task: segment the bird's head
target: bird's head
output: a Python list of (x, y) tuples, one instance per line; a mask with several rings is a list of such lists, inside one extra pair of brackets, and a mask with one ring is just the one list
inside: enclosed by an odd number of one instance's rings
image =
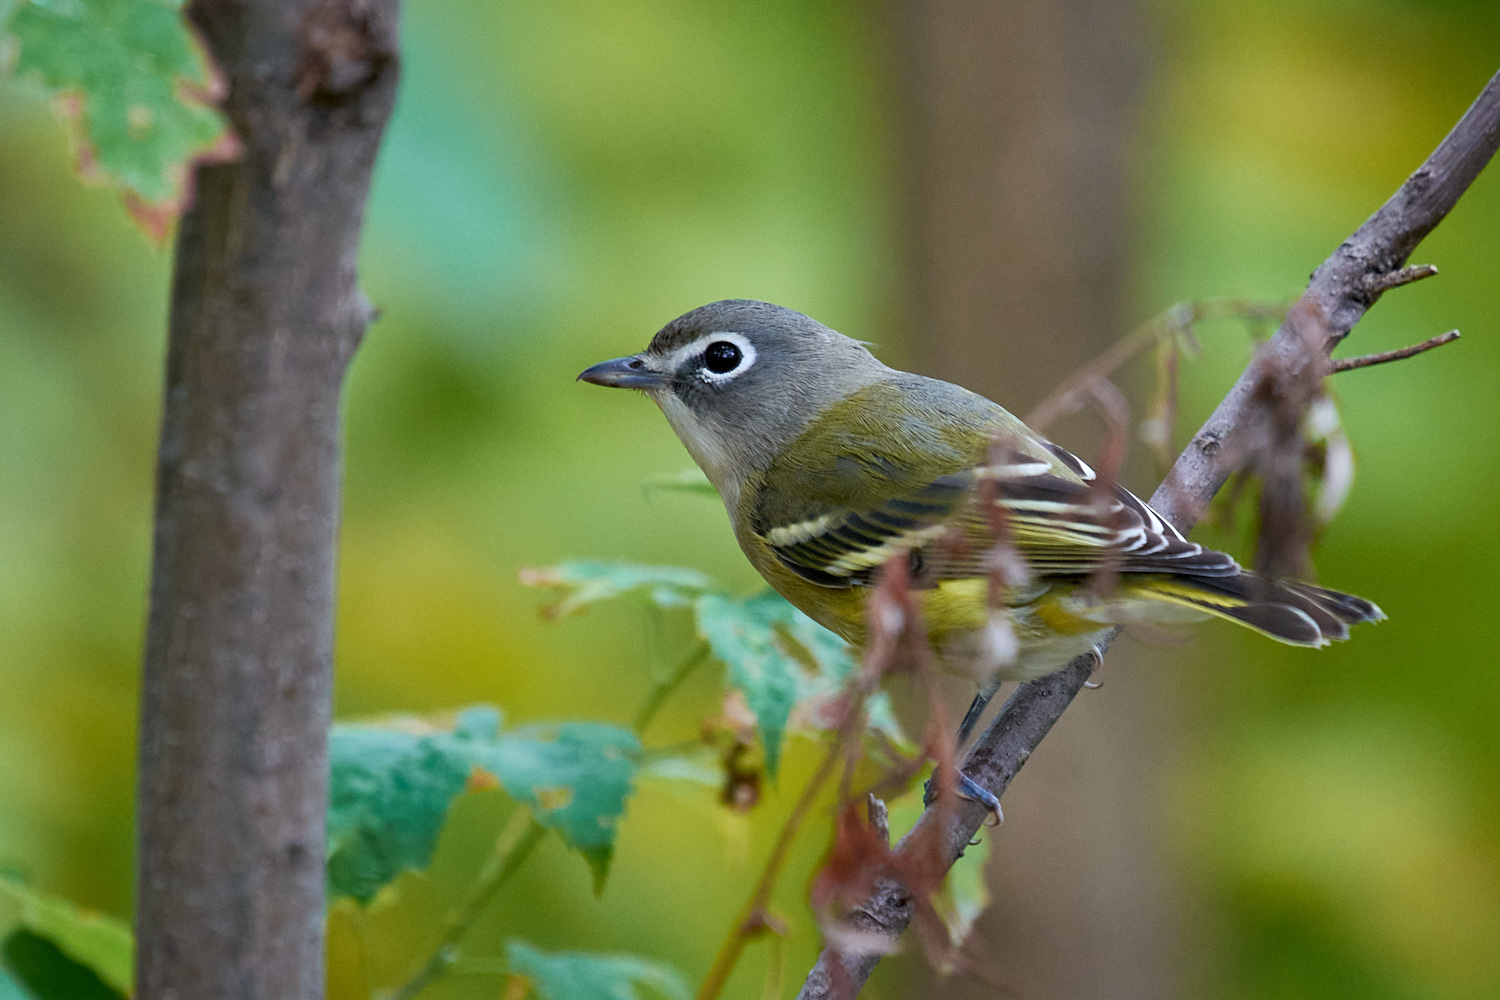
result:
[(793, 310), (754, 300), (724, 300), (695, 309), (664, 326), (641, 353), (600, 363), (584, 371), (577, 378), (598, 385), (642, 390), (660, 406), (677, 435), (732, 508), (741, 483), (748, 475), (763, 469), (825, 409), (854, 392), (892, 374), (863, 345)]

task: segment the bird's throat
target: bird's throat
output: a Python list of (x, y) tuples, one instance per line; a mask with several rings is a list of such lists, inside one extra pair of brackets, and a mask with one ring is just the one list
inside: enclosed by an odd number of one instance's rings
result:
[(728, 443), (716, 429), (670, 392), (651, 394), (687, 451), (721, 496), (732, 519), (736, 516), (742, 481)]

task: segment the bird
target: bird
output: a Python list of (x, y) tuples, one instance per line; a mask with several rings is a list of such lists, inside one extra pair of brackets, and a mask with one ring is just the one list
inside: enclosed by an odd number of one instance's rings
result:
[[(1304, 582), (1271, 578), (1242, 568), (1231, 556), (1190, 541), (1166, 519), (1120, 484), (1102, 481), (1087, 463), (1035, 432), (997, 403), (955, 384), (887, 367), (862, 343), (789, 308), (752, 299), (714, 301), (662, 326), (643, 352), (590, 366), (577, 379), (595, 385), (639, 390), (652, 400), (722, 498), (740, 549), (767, 583), (806, 615), (860, 649), (867, 640), (866, 601), (885, 563), (904, 558), (932, 648), (942, 660), (974, 671), (981, 687), (958, 735), (961, 744), (1002, 681), (1032, 681), (1089, 652), (1117, 626), (1225, 619), (1292, 646), (1316, 647), (1348, 638), (1350, 625), (1383, 619), (1381, 609), (1364, 599)], [(998, 598), (1005, 615), (998, 628), (991, 586), (997, 523), (1016, 556)], [(1114, 586), (1094, 585), (1106, 573)]]

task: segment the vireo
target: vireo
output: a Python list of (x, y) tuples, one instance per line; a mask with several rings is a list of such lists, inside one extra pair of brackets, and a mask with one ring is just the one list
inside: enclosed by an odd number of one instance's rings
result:
[[(1097, 485), (1092, 469), (991, 401), (954, 384), (888, 368), (859, 343), (795, 311), (760, 301), (728, 300), (697, 308), (661, 328), (644, 352), (594, 365), (578, 377), (595, 385), (639, 389), (652, 399), (722, 497), (741, 548), (766, 581), (796, 607), (858, 648), (865, 642), (865, 593), (882, 564), (905, 553), (934, 648), (946, 661), (977, 666), (982, 686), (980, 708), (1001, 680), (1029, 680), (1054, 672), (1093, 647), (1115, 625), (1225, 618), (1287, 644), (1316, 647), (1347, 638), (1349, 625), (1385, 617), (1369, 601), (1306, 583), (1271, 579), (1242, 569), (1230, 556), (1190, 542), (1145, 503), (1117, 484)], [(1025, 573), (1012, 573), (1003, 596), (1012, 636), (998, 638), (992, 623), (986, 563), (996, 535), (986, 503), (999, 503), (1010, 542), (1025, 564)], [(1118, 574), (1118, 584), (1102, 592), (1087, 584), (1101, 568)]]

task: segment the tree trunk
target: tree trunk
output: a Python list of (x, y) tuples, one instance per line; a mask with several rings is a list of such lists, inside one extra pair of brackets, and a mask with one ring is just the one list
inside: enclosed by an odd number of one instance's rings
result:
[(229, 85), (224, 108), (244, 149), (235, 162), (196, 169), (196, 199), (179, 232), (171, 306), (140, 738), (136, 1000), (302, 1000), (323, 994), (324, 867), (334, 574), (340, 495), (339, 397), (345, 370), (373, 314), (355, 283), (358, 241), (375, 153), (393, 101), (398, 69), (396, 0), (196, 0), (188, 9)]
[[(911, 353), (917, 370), (979, 390), (1022, 416), (1066, 376), (1128, 330), (1129, 157), (1144, 74), (1146, 17), (1142, 4), (1117, 0), (994, 0), (903, 0), (896, 9), (906, 108)], [(979, 927), (987, 957), (1026, 1000), (1091, 997), (1159, 999), (1174, 992), (1173, 938), (1165, 868), (1154, 851), (1152, 830), (1163, 745), (1160, 687), (1116, 652), (1100, 676), (1107, 688), (1081, 697), (1010, 792), (990, 871), (995, 906)], [(943, 987), (944, 996), (967, 996), (972, 989), (958, 979)], [(1088, 424), (1076, 420), (1048, 432), (1076, 432)], [(915, 994), (936, 995), (929, 983)]]

